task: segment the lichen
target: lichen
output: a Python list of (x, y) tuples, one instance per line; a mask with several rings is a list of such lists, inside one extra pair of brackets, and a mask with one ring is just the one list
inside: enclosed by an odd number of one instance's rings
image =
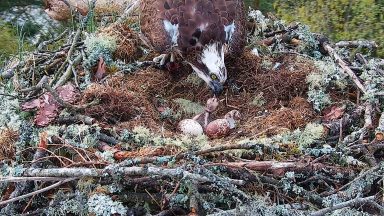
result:
[(191, 101), (181, 98), (178, 98), (173, 100), (179, 107), (181, 109), (177, 110), (179, 111), (183, 114), (188, 116), (195, 115), (196, 115), (204, 111), (204, 107), (201, 105), (197, 103), (195, 103)]
[(20, 111), (19, 108), (19, 103), (18, 99), (3, 95), (4, 94), (12, 94), (10, 90), (5, 89), (4, 87), (0, 87), (0, 108), (1, 112), (0, 119), (0, 130), (7, 128), (10, 128), (17, 131), (21, 125), (22, 121), (19, 115), (18, 115)]
[(91, 34), (86, 37), (85, 42), (87, 57), (84, 63), (84, 65), (88, 68), (90, 68), (96, 65), (99, 61), (100, 57), (102, 57), (107, 66), (110, 66), (113, 62), (112, 56), (117, 47), (116, 40), (114, 37), (103, 35), (99, 35)]
[(342, 89), (346, 87), (347, 85), (346, 75), (342, 73), (338, 67), (330, 59), (326, 58), (322, 61), (315, 61), (314, 63), (318, 70), (311, 73), (307, 76), (308, 90), (308, 101), (312, 103), (315, 110), (320, 111), (326, 107), (327, 105), (331, 104), (331, 99), (328, 93), (328, 89), (332, 86)]
[(50, 207), (46, 210), (45, 211), (46, 215), (51, 216), (57, 216), (76, 215), (83, 216), (88, 215), (86, 202), (87, 202), (85, 194), (79, 193), (77, 191), (76, 195), (72, 198), (68, 198), (62, 191), (60, 191), (56, 193), (54, 198), (51, 202), (51, 203)]
[(93, 194), (89, 199), (87, 203), (89, 212), (96, 215), (97, 216), (109, 216), (114, 214), (125, 215), (126, 215), (127, 211), (127, 208), (123, 206), (122, 202), (117, 201), (113, 201), (112, 198), (104, 194)]
[(260, 107), (266, 104), (266, 101), (263, 95), (263, 92), (261, 92), (257, 95), (256, 95), (250, 104), (257, 107)]
[(82, 148), (90, 148), (96, 146), (98, 142), (98, 137), (100, 132), (100, 128), (96, 126), (82, 125), (69, 125), (62, 136), (65, 140), (68, 143), (74, 146)]
[(323, 126), (319, 124), (312, 123), (308, 123), (310, 124), (307, 124), (304, 130), (299, 137), (297, 142), (298, 142), (299, 147), (303, 148), (307, 148), (308, 147), (317, 140), (318, 140), (324, 137), (325, 130)]

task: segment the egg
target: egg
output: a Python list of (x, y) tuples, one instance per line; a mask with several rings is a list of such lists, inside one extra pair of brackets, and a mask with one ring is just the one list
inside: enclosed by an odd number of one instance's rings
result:
[(203, 134), (204, 132), (203, 128), (196, 120), (190, 119), (185, 119), (181, 121), (180, 121), (177, 128), (179, 128), (177, 129), (183, 133), (183, 134), (193, 136), (198, 136)]
[(221, 138), (226, 136), (229, 135), (230, 131), (236, 127), (236, 121), (240, 120), (241, 116), (240, 112), (237, 110), (233, 110), (229, 112), (228, 112), (223, 119), (218, 119), (211, 122), (207, 125), (205, 129), (205, 133), (208, 137), (212, 139)]
[(221, 138), (227, 136), (230, 132), (231, 129), (230, 124), (227, 119), (218, 119), (213, 121), (208, 124), (205, 130), (206, 135), (210, 138), (212, 139)]

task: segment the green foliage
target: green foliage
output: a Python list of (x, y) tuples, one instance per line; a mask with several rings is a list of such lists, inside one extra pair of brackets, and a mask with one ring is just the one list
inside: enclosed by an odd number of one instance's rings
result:
[[(310, 25), (313, 32), (320, 32), (331, 37), (334, 41), (347, 40), (352, 40), (361, 39), (374, 40), (381, 43), (384, 39), (384, 8), (382, 4), (374, 0), (337, 0), (333, 1), (315, 0), (308, 1), (284, 0), (277, 0), (275, 4), (275, 8), (278, 15), (289, 22), (294, 21), (298, 21)], [(383, 46), (378, 52), (382, 57), (384, 54), (384, 49)]]

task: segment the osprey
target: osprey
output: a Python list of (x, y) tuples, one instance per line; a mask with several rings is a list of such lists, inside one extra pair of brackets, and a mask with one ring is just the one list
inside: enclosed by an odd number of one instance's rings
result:
[(216, 96), (223, 91), (223, 85), (227, 78), (227, 70), (224, 63), (224, 56), (227, 54), (235, 55), (241, 53), (245, 45), (246, 39), (246, 23), (244, 4), (243, 0), (141, 0), (140, 4), (141, 12), (140, 23), (142, 32), (149, 42), (158, 52), (162, 53), (161, 57), (153, 59), (163, 65), (166, 60), (174, 61), (176, 55), (180, 55), (207, 84), (213, 91)]

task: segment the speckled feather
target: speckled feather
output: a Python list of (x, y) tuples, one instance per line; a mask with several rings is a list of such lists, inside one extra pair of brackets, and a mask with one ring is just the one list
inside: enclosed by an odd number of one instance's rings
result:
[[(157, 51), (162, 52), (167, 52), (173, 45), (171, 38), (165, 29), (164, 24), (164, 20), (168, 21), (173, 25), (178, 25), (178, 31), (177, 46), (181, 53), (193, 56), (195, 50), (201, 50), (202, 47), (214, 41), (220, 42), (223, 44), (228, 44), (229, 52), (234, 53), (240, 53), (245, 45), (245, 38), (246, 30), (244, 6), (243, 0), (141, 0), (141, 17), (140, 19), (142, 32), (149, 40)], [(225, 26), (231, 25), (233, 22), (235, 26), (231, 41), (227, 36), (225, 30)]]

